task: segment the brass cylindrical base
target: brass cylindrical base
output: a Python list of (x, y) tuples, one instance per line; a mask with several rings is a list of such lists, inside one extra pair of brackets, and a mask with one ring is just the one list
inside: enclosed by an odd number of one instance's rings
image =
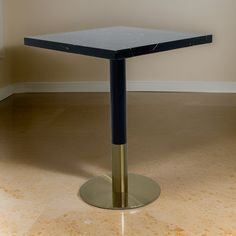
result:
[(112, 144), (112, 175), (107, 175), (96, 177), (92, 179), (87, 181), (80, 189), (80, 195), (83, 200), (89, 204), (98, 207), (108, 209), (131, 209), (139, 207), (146, 205), (150, 203), (159, 197), (160, 193), (160, 188), (158, 184), (153, 180), (141, 175), (127, 173), (127, 165), (126, 144)]
[(93, 206), (106, 209), (132, 209), (144, 206), (152, 202), (158, 198), (160, 194), (160, 188), (158, 184), (153, 180), (144, 176), (133, 174), (128, 174), (128, 187), (127, 200), (127, 204), (123, 206), (118, 206), (114, 203), (113, 199), (112, 182), (112, 178), (110, 175), (106, 175), (93, 178), (87, 181), (80, 189), (79, 193), (82, 199), (87, 203)]

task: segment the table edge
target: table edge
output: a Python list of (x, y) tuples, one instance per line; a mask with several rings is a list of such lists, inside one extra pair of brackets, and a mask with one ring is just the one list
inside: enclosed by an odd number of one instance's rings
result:
[(208, 35), (198, 36), (190, 38), (177, 40), (168, 42), (153, 44), (142, 46), (127, 49), (115, 50), (102, 49), (91, 47), (62, 43), (44, 40), (27, 37), (24, 38), (24, 43), (26, 46), (30, 46), (47, 49), (65, 52), (90, 56), (108, 59), (112, 60), (129, 58), (144, 55), (155, 53), (172, 50), (187, 47), (204, 44), (212, 43), (214, 37), (210, 34)]

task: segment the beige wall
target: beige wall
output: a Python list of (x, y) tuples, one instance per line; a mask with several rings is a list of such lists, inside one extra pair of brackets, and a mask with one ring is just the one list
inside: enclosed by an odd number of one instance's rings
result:
[(4, 70), (3, 62), (0, 58), (0, 88), (6, 85), (7, 81), (5, 80), (4, 75), (3, 76)]
[(0, 58), (0, 89), (3, 85), (4, 86), (3, 72), (3, 68), (4, 70), (3, 65), (3, 64)]
[(3, 13), (2, 4), (2, 0), (0, 0), (0, 88), (3, 87), (7, 86), (6, 85), (10, 84), (9, 76), (8, 78), (5, 73), (6, 71), (5, 64), (5, 60), (1, 57), (3, 57), (3, 49), (2, 51), (3, 43), (3, 34), (2, 36), (3, 30)]
[(4, 59), (0, 58), (0, 88), (10, 85), (11, 83), (12, 82), (7, 70), (8, 66), (6, 62), (6, 61), (5, 57)]
[(209, 32), (214, 34), (214, 45), (205, 45), (134, 58), (127, 61), (128, 79), (133, 80), (195, 80), (236, 81), (236, 29), (235, 25), (236, 19), (236, 0), (145, 0), (121, 0), (117, 1), (105, 0), (68, 0), (5, 0), (5, 36), (7, 59), (11, 75), (12, 81), (66, 81), (89, 80), (108, 80), (108, 64), (106, 60), (83, 56), (26, 47), (23, 46), (23, 37), (27, 35), (34, 35), (48, 33), (79, 30), (89, 28), (117, 25), (139, 26), (143, 27), (160, 28), (172, 30), (200, 32)]

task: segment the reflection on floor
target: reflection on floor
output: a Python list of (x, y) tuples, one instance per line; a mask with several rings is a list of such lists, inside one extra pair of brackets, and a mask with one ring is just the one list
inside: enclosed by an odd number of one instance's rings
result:
[(128, 93), (128, 121), (129, 171), (145, 175), (154, 179), (161, 185), (162, 193), (158, 200), (144, 208), (128, 211), (114, 211), (98, 209), (85, 204), (77, 195), (80, 186), (90, 177), (110, 172), (111, 158), (109, 100), (109, 95), (105, 93), (77, 93), (72, 94), (30, 94), (14, 95), (0, 103), (0, 236), (32, 236), (36, 235), (47, 236), (72, 236), (76, 235), (87, 236), (140, 235), (149, 236), (156, 235), (201, 236), (236, 235), (236, 95), (230, 94), (153, 93)]

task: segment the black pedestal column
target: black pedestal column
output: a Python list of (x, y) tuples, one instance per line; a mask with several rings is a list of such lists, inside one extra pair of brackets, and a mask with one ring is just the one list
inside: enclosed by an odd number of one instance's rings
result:
[(112, 140), (112, 175), (99, 176), (87, 181), (80, 189), (80, 195), (85, 202), (97, 207), (111, 209), (130, 209), (143, 206), (155, 200), (160, 194), (160, 187), (156, 182), (144, 176), (133, 174), (128, 174), (127, 165), (127, 154), (126, 145), (127, 141), (126, 132), (126, 80), (125, 59), (121, 59), (117, 60), (110, 60), (110, 82), (111, 104), (111, 118)]

